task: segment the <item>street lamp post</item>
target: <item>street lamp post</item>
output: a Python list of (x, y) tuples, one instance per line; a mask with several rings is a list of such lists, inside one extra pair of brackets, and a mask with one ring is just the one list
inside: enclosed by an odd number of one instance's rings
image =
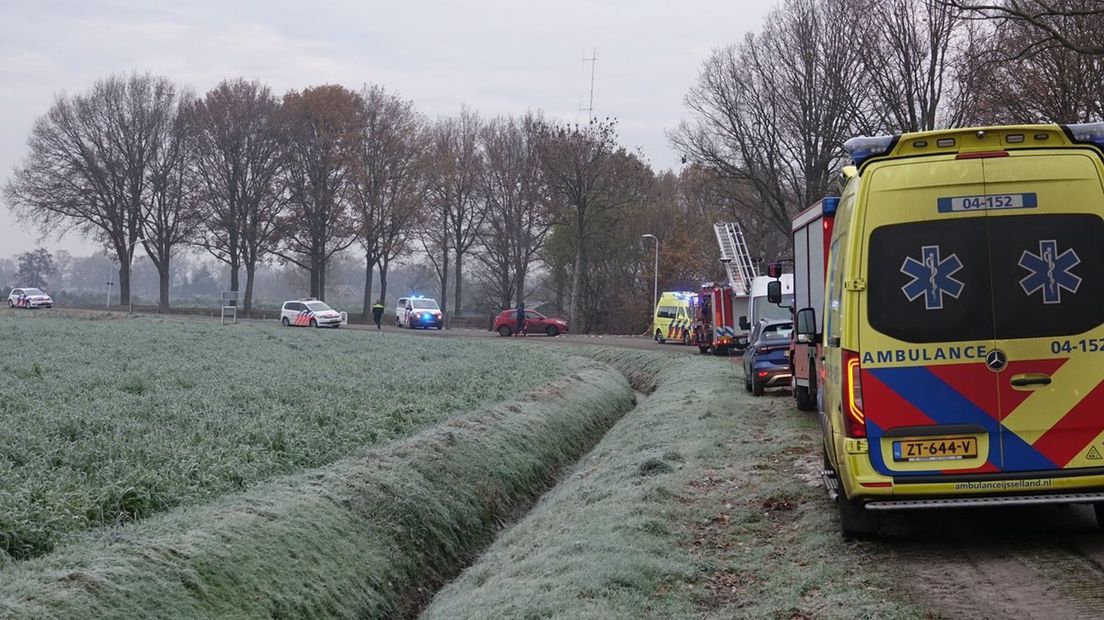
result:
[(659, 248), (659, 240), (654, 234), (644, 234), (641, 238), (652, 238), (655, 242), (655, 251), (654, 280), (654, 288), (653, 293), (654, 297), (653, 306), (653, 315), (658, 303), (658, 270)]

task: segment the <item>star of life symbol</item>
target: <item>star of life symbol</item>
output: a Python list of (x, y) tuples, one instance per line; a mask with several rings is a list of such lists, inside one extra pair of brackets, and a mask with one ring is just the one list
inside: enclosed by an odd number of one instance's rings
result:
[(1075, 295), (1083, 279), (1069, 271), (1081, 262), (1075, 251), (1070, 247), (1059, 255), (1056, 240), (1039, 240), (1039, 254), (1034, 254), (1025, 250), (1017, 264), (1031, 273), (1020, 280), (1020, 284), (1026, 295), (1030, 296), (1042, 289), (1044, 304), (1061, 304), (1061, 288)]
[(939, 310), (943, 308), (943, 294), (958, 299), (964, 287), (964, 283), (951, 276), (962, 269), (963, 265), (955, 253), (941, 260), (939, 245), (921, 247), (921, 261), (910, 256), (906, 258), (900, 270), (904, 274), (911, 276), (912, 280), (901, 288), (902, 291), (910, 302), (924, 296), (925, 310)]

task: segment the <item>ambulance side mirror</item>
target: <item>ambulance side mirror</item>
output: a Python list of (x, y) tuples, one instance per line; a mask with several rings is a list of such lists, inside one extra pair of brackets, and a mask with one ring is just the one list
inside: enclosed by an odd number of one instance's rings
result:
[(767, 298), (770, 303), (780, 305), (782, 301), (782, 284), (780, 280), (774, 280), (767, 283)]
[(751, 326), (748, 321), (746, 316), (739, 316), (739, 325), (740, 329), (745, 331), (750, 330)]
[(818, 342), (816, 331), (815, 311), (812, 307), (799, 310), (796, 314), (796, 322), (795, 329), (798, 339), (805, 338), (807, 342), (813, 343)]

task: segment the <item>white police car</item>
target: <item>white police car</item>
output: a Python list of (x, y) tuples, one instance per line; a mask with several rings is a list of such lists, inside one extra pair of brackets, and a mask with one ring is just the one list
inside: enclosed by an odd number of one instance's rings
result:
[(281, 322), (283, 326), (326, 327), (338, 328), (343, 324), (344, 318), (342, 314), (321, 301), (310, 298), (301, 300), (285, 301), (281, 309)]
[(438, 303), (433, 299), (419, 296), (399, 298), (396, 308), (396, 323), (397, 327), (420, 328), (435, 328), (439, 330), (443, 328), (443, 316)]
[(9, 308), (51, 308), (53, 304), (52, 298), (49, 295), (37, 288), (13, 288), (10, 293), (8, 299)]

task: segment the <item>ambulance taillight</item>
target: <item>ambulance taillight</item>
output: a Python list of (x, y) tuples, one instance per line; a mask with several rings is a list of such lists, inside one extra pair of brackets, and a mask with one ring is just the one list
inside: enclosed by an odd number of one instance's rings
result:
[(858, 354), (847, 350), (842, 350), (843, 383), (843, 395), (844, 409), (843, 414), (845, 436), (853, 438), (867, 437), (862, 393), (860, 358)]

